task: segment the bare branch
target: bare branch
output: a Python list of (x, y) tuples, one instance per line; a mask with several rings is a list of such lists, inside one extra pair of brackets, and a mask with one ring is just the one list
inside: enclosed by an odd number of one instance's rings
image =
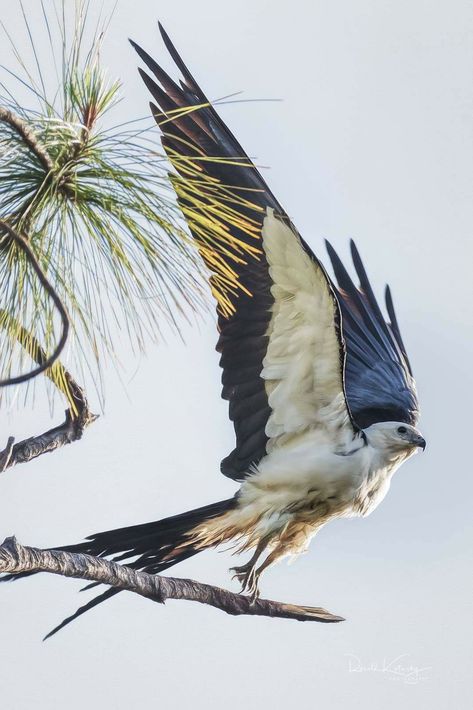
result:
[(81, 438), (86, 427), (95, 421), (99, 417), (89, 412), (87, 401), (84, 396), (84, 403), (77, 416), (73, 416), (69, 408), (65, 413), (65, 419), (63, 423), (41, 434), (21, 441), (13, 445), (9, 442), (15, 441), (12, 436), (9, 440), (6, 449), (0, 453), (0, 473), (18, 464), (26, 463), (39, 456), (56, 450)]
[(54, 169), (54, 163), (46, 150), (34, 132), (24, 120), (9, 110), (0, 106), (0, 121), (8, 124), (20, 136), (24, 143), (36, 156), (44, 169), (48, 173)]
[(99, 416), (90, 412), (85, 394), (65, 369), (64, 371), (69, 393), (72, 398), (74, 406), (66, 410), (64, 423), (39, 435), (31, 437), (15, 444), (13, 437), (9, 438), (6, 449), (0, 453), (0, 473), (20, 463), (26, 463), (40, 455), (54, 451), (81, 438), (85, 428), (96, 420)]
[(18, 573), (40, 571), (107, 584), (113, 587), (133, 592), (159, 603), (164, 603), (169, 599), (182, 599), (209, 605), (233, 615), (252, 615), (292, 619), (302, 621), (335, 622), (344, 621), (343, 617), (334, 615), (322, 608), (302, 606), (263, 599), (256, 599), (192, 580), (152, 575), (103, 559), (84, 554), (53, 550), (44, 550), (20, 545), (13, 536), (6, 539), (0, 547), (0, 573)]
[[(0, 473), (20, 463), (25, 463), (45, 453), (51, 452), (65, 445), (73, 442), (81, 438), (85, 428), (99, 417), (90, 411), (85, 393), (60, 362), (56, 362), (52, 368), (46, 369), (44, 373), (66, 397), (70, 406), (65, 413), (65, 419), (62, 424), (51, 429), (42, 434), (28, 438), (14, 445), (14, 438), (10, 437), (4, 451), (0, 453)], [(27, 351), (31, 358), (40, 365), (47, 361), (47, 355), (35, 337), (30, 334), (22, 325), (15, 324), (16, 335), (19, 342)], [(6, 313), (0, 310), (0, 318)]]

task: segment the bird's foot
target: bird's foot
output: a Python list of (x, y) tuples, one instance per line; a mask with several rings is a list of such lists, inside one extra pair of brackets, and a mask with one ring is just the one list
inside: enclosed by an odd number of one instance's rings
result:
[(260, 595), (258, 584), (259, 579), (259, 575), (254, 565), (248, 564), (239, 567), (234, 567), (229, 570), (234, 573), (232, 578), (237, 580), (242, 584), (241, 593), (247, 593), (253, 600), (257, 599)]

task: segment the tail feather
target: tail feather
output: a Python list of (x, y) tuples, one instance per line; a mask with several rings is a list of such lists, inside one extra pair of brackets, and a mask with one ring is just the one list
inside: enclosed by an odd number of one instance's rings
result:
[(110, 598), (122, 590), (118, 589), (112, 587), (99, 594), (87, 603), (78, 608), (72, 615), (63, 619), (60, 623), (44, 636), (43, 641), (44, 641), (51, 637), (74, 620), (100, 603)]
[(232, 498), (189, 511), (154, 522), (136, 525), (98, 533), (88, 536), (84, 542), (74, 545), (58, 548), (66, 551), (80, 552), (97, 556), (104, 556), (115, 555), (114, 561), (122, 561), (140, 555), (140, 563), (139, 568), (152, 572), (155, 564), (159, 566), (167, 555), (180, 545), (189, 541), (189, 534), (193, 528), (205, 521), (223, 514), (232, 508), (236, 500)]
[[(78, 544), (51, 548), (70, 552), (89, 554), (96, 557), (112, 556), (113, 561), (122, 561), (137, 557), (126, 564), (130, 567), (145, 571), (151, 574), (157, 574), (200, 552), (204, 548), (193, 546), (191, 534), (193, 529), (207, 520), (223, 515), (234, 507), (236, 499), (232, 498), (157, 521), (98, 533), (90, 536), (83, 542)], [(79, 608), (73, 615), (65, 619), (47, 635), (45, 639), (51, 636), (84, 613), (122, 590), (114, 588), (110, 588)], [(5, 575), (0, 581), (13, 580), (36, 573), (29, 572), (16, 575)], [(85, 586), (84, 590), (97, 586), (99, 583), (93, 582)]]
[[(66, 618), (55, 627), (45, 636), (43, 640), (50, 638), (63, 628), (86, 612), (115, 595), (124, 590), (112, 587), (99, 594), (88, 602), (80, 607), (70, 616)], [(152, 574), (157, 574), (182, 561), (191, 557), (202, 550), (190, 547), (181, 552), (170, 560), (159, 564), (155, 563), (149, 566), (144, 566), (141, 560), (137, 560), (126, 565), (134, 569), (140, 569)], [(100, 585), (100, 582), (92, 582), (79, 591), (85, 591)]]

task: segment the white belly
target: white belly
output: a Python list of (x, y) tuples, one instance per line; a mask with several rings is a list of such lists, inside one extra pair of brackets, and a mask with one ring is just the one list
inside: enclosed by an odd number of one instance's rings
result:
[(342, 455), (334, 452), (329, 446), (317, 433), (309, 432), (295, 439), (290, 445), (286, 443), (282, 449), (274, 448), (260, 463), (256, 471), (242, 483), (239, 496), (239, 508), (243, 515), (261, 515), (270, 526), (283, 526), (293, 514), (311, 519), (316, 526), (322, 525), (332, 517), (357, 515), (356, 502), (359, 495), (366, 485), (369, 473), (370, 455), (368, 447), (362, 446), (350, 455)]
[(201, 530), (193, 531), (200, 538), (203, 547), (232, 539), (237, 541), (240, 550), (255, 546), (262, 538), (271, 539), (270, 545), (283, 544), (289, 554), (297, 554), (305, 549), (310, 538), (331, 519), (342, 517), (365, 516), (379, 504), (387, 492), (392, 474), (398, 465), (375, 469), (374, 462), (378, 457), (371, 446), (360, 443), (359, 448), (347, 456), (347, 447), (334, 450), (323, 436), (313, 431), (295, 437), (280, 448), (274, 447), (242, 484), (237, 498), (238, 504), (223, 516), (206, 521)]

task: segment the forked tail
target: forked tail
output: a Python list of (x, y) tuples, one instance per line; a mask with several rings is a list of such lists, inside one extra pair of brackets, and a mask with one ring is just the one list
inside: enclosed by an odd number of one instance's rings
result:
[[(96, 557), (111, 557), (113, 561), (120, 562), (136, 557), (137, 559), (125, 563), (130, 567), (154, 574), (159, 573), (182, 561), (191, 557), (207, 547), (212, 547), (215, 543), (203, 544), (192, 544), (192, 530), (210, 520), (222, 515), (235, 507), (236, 499), (232, 498), (153, 522), (121, 528), (91, 535), (83, 543), (53, 548), (69, 552), (89, 554)], [(93, 607), (122, 590), (111, 587), (81, 607), (71, 616), (64, 620), (48, 634), (46, 638), (54, 634), (66, 625)], [(15, 575), (6, 575), (2, 581), (31, 575), (30, 573)], [(89, 589), (100, 584), (94, 582), (84, 588)]]

